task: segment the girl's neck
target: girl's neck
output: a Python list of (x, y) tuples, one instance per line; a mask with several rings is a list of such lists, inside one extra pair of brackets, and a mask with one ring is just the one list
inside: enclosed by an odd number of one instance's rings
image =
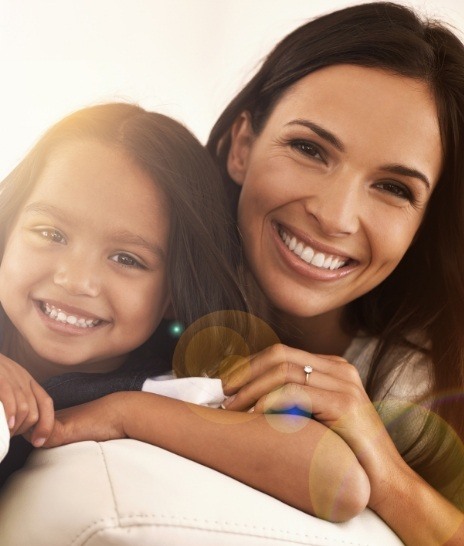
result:
[(342, 328), (343, 308), (314, 317), (297, 317), (275, 310), (273, 312), (273, 324), (282, 342), (290, 346), (298, 348), (316, 354), (343, 355), (352, 341), (352, 335), (349, 334)]

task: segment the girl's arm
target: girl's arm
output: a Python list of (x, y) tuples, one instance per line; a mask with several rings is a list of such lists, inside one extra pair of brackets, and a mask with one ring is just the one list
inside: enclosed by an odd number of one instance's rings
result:
[(370, 488), (366, 475), (350, 449), (340, 437), (315, 421), (299, 416), (264, 415), (232, 412), (199, 406), (149, 393), (137, 392), (121, 392), (109, 395), (92, 402), (57, 412), (53, 433), (45, 445), (49, 447), (82, 440), (104, 440), (128, 437), (156, 445), (215, 469), (311, 514), (334, 521), (344, 521), (361, 512), (368, 501)]
[[(370, 482), (371, 490), (369, 505), (398, 535), (409, 546), (451, 546), (464, 544), (464, 514), (422, 479), (404, 462), (365, 391), (356, 369), (342, 358), (333, 356), (312, 355), (304, 351), (279, 345), (266, 350), (253, 357), (247, 368), (241, 368), (230, 377), (224, 392), (235, 395), (225, 403), (230, 410), (242, 410), (253, 405), (255, 413), (281, 410), (296, 405), (303, 410), (310, 411), (316, 419), (338, 434), (351, 448), (365, 470)], [(307, 376), (303, 368), (310, 364), (314, 370)]]

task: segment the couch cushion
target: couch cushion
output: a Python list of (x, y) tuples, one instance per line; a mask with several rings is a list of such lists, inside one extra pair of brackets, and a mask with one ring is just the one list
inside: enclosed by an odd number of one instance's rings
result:
[(12, 476), (0, 495), (0, 534), (2, 546), (101, 546), (106, 545), (159, 546), (198, 546), (260, 545), (279, 546), (301, 544), (308, 546), (348, 545), (355, 546), (398, 546), (403, 543), (373, 512), (367, 510), (349, 522), (332, 524), (307, 515), (216, 471), (156, 447), (133, 440), (115, 440), (106, 442), (83, 442), (48, 450), (35, 450), (24, 469)]

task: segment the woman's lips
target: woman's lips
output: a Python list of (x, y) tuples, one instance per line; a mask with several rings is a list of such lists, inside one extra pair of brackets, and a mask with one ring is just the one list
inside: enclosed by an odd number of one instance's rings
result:
[(314, 278), (318, 280), (334, 280), (345, 276), (351, 272), (359, 263), (359, 262), (327, 246), (311, 241), (311, 244), (308, 243), (308, 238), (301, 235), (280, 224), (274, 223), (272, 227), (277, 246), (286, 263), (300, 274)]

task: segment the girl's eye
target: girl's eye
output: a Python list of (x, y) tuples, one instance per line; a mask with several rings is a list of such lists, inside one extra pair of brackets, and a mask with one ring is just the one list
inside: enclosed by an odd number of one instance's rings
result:
[(49, 228), (46, 228), (37, 230), (36, 231), (41, 237), (50, 241), (56, 243), (64, 244), (66, 242), (65, 238), (61, 232), (55, 229)]
[(321, 161), (325, 163), (325, 159), (324, 155), (322, 151), (318, 146), (313, 143), (309, 141), (303, 140), (294, 140), (290, 142), (290, 146), (294, 149), (303, 154), (311, 158)]
[(127, 254), (119, 253), (120, 254), (116, 254), (110, 258), (112, 260), (118, 264), (124, 267), (145, 269), (143, 268), (146, 268), (137, 260), (133, 257)]
[(412, 202), (416, 202), (414, 196), (410, 189), (403, 185), (397, 182), (391, 181), (385, 181), (376, 185), (383, 191), (389, 193), (398, 198)]

